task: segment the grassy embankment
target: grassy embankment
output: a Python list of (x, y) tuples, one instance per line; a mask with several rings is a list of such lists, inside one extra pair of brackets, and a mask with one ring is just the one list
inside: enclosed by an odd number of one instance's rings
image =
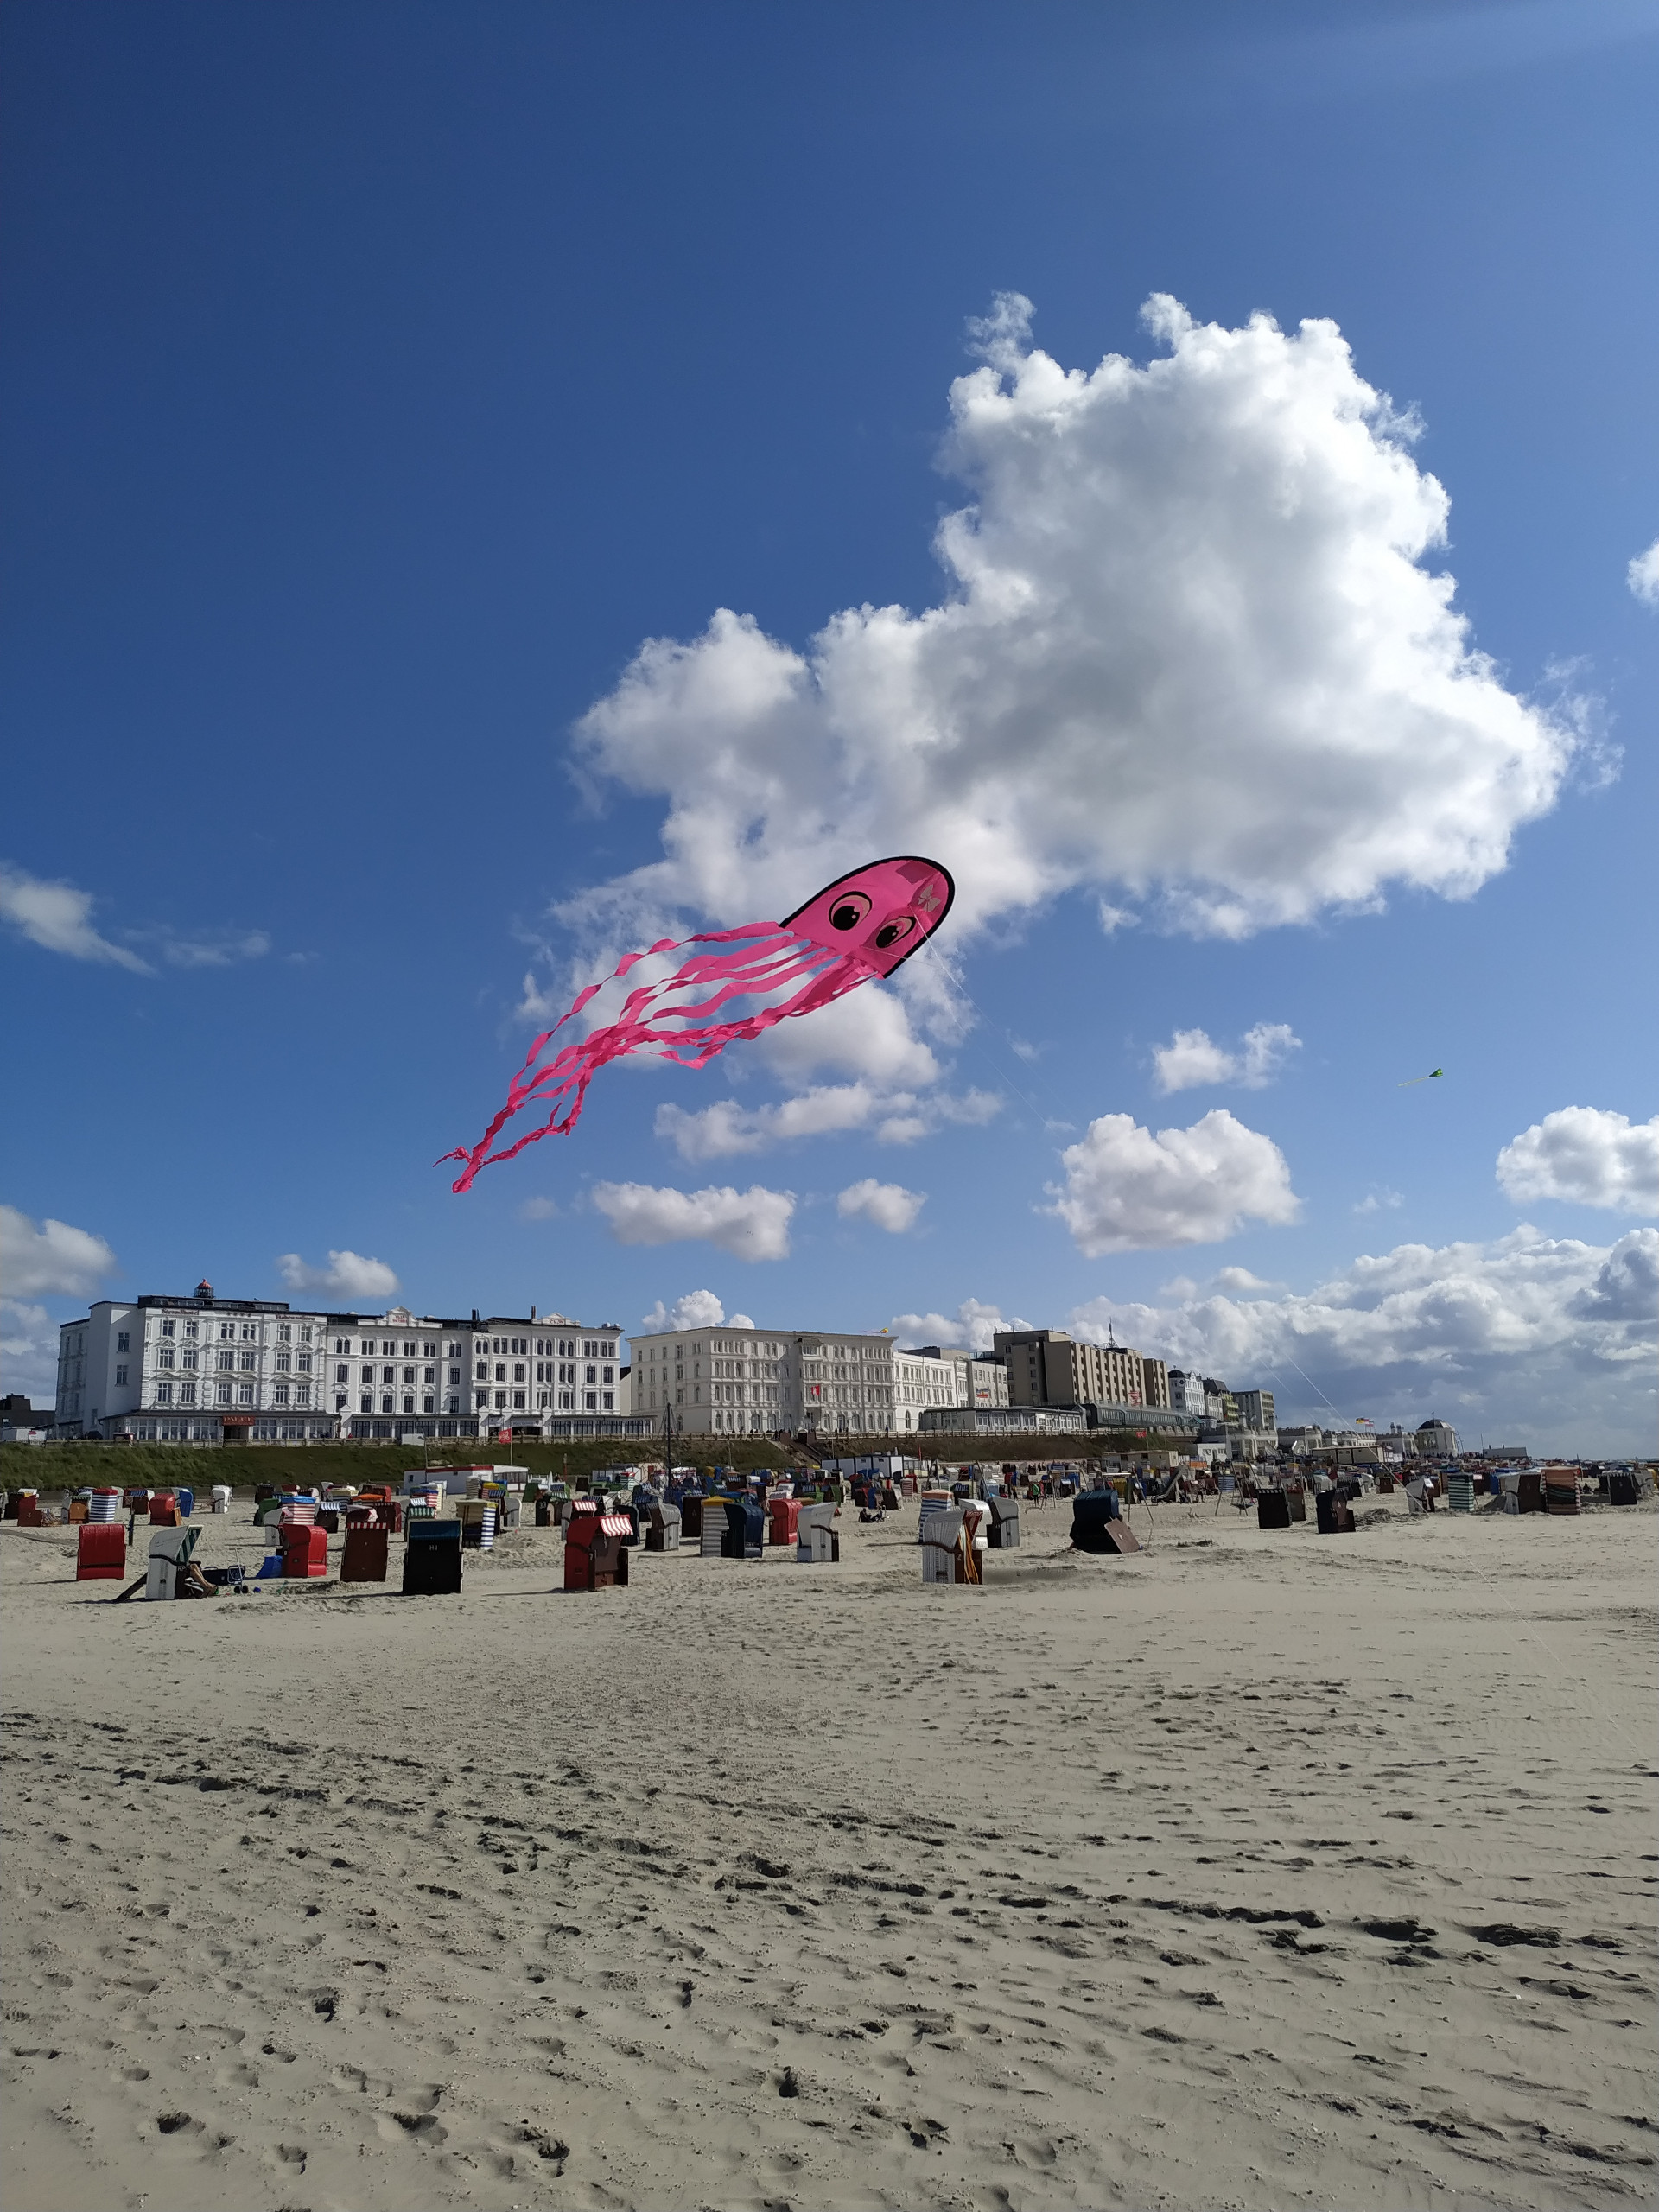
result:
[[(291, 1446), (191, 1447), (141, 1444), (127, 1446), (77, 1444), (0, 1446), (0, 1488), (33, 1487), (47, 1497), (99, 1484), (188, 1485), (201, 1496), (218, 1482), (247, 1492), (264, 1482), (325, 1485), (401, 1483), (405, 1472), (423, 1464), (420, 1452), (398, 1446), (346, 1443)], [(974, 1464), (1069, 1459), (1081, 1463), (1134, 1454), (1139, 1447), (1131, 1437), (1115, 1443), (1109, 1432), (1077, 1436), (836, 1438), (832, 1447), (838, 1457), (901, 1450), (943, 1469)], [(565, 1444), (519, 1441), (510, 1457), (532, 1472), (584, 1484), (595, 1470), (641, 1463), (660, 1449), (635, 1439)], [(768, 1440), (704, 1437), (677, 1440), (677, 1464), (753, 1468), (785, 1466), (790, 1455)], [(430, 1450), (429, 1464), (481, 1464), (507, 1458), (505, 1446), (465, 1440), (453, 1445), (446, 1440)]]

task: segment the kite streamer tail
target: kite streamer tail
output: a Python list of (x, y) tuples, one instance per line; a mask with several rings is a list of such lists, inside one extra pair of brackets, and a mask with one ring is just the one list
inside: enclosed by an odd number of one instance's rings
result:
[[(626, 955), (607, 981), (620, 979), (644, 958), (672, 951), (689, 953), (669, 976), (631, 990), (616, 1020), (563, 1046), (545, 1065), (537, 1064), (558, 1032), (593, 999), (603, 984), (584, 988), (558, 1024), (536, 1039), (502, 1105), (477, 1145), (446, 1153), (441, 1159), (465, 1163), (452, 1188), (457, 1194), (468, 1190), (482, 1166), (507, 1160), (548, 1135), (568, 1135), (580, 1117), (588, 1086), (600, 1068), (613, 1060), (646, 1050), (689, 1067), (702, 1067), (734, 1039), (752, 1039), (786, 1017), (816, 1011), (878, 972), (855, 955), (838, 954), (772, 923), (654, 943), (645, 952)], [(533, 1103), (550, 1105), (548, 1120), (499, 1151), (490, 1148), (507, 1122)], [(788, 988), (788, 997), (737, 1017), (732, 1002)]]

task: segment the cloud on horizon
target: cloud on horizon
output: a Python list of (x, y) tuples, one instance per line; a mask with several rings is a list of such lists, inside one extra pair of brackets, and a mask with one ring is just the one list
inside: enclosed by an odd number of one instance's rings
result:
[(1067, 1325), (1085, 1339), (1104, 1343), (1108, 1332), (1175, 1365), (1222, 1376), (1236, 1385), (1274, 1387), (1281, 1405), (1318, 1412), (1323, 1393), (1345, 1417), (1358, 1412), (1412, 1422), (1433, 1410), (1491, 1440), (1613, 1454), (1649, 1450), (1655, 1416), (1655, 1315), (1659, 1307), (1659, 1229), (1637, 1228), (1606, 1247), (1548, 1236), (1527, 1224), (1502, 1239), (1444, 1245), (1404, 1244), (1380, 1255), (1362, 1257), (1307, 1294), (1188, 1296), (1162, 1306), (1097, 1298), (1071, 1310)]

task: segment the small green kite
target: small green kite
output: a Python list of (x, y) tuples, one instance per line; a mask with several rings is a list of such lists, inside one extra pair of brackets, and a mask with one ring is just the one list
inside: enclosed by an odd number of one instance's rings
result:
[(1410, 1087), (1414, 1084), (1433, 1079), (1442, 1077), (1444, 1071), (1438, 1067), (1427, 1076), (1408, 1079), (1395, 1087)]

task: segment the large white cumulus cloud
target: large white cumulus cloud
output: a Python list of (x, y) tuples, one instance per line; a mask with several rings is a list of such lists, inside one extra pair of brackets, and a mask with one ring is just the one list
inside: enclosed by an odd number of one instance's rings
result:
[(1497, 1155), (1497, 1176), (1503, 1190), (1520, 1204), (1551, 1198), (1639, 1215), (1659, 1213), (1659, 1116), (1634, 1126), (1623, 1113), (1571, 1105), (1552, 1113), (1510, 1141)]
[(1050, 1186), (1053, 1212), (1064, 1220), (1080, 1251), (1090, 1258), (1136, 1249), (1160, 1249), (1222, 1241), (1250, 1219), (1283, 1225), (1298, 1218), (1301, 1205), (1291, 1187), (1287, 1163), (1273, 1140), (1248, 1128), (1224, 1109), (1214, 1109), (1189, 1128), (1150, 1131), (1126, 1114), (1107, 1115), (1092, 1121), (1084, 1137), (1061, 1153), (1065, 1183)]
[(1422, 565), (1446, 531), (1447, 495), (1409, 456), (1409, 428), (1359, 375), (1337, 326), (1313, 320), (1287, 334), (1262, 315), (1239, 330), (1198, 323), (1167, 296), (1150, 301), (1146, 319), (1168, 351), (1145, 366), (1110, 355), (1091, 372), (1066, 369), (1029, 343), (1027, 302), (1008, 295), (980, 334), (985, 364), (954, 384), (945, 461), (972, 494), (937, 534), (950, 591), (926, 612), (866, 606), (835, 614), (801, 654), (727, 609), (691, 644), (652, 639), (578, 728), (588, 769), (667, 801), (664, 857), (565, 912), (591, 925), (688, 909), (729, 921), (788, 909), (836, 872), (878, 853), (920, 849), (952, 868), (969, 925), (1085, 882), (1185, 928), (1229, 934), (1379, 900), (1390, 880), (1462, 896), (1503, 866), (1513, 831), (1554, 802), (1573, 745), (1567, 724), (1507, 690), (1452, 608), (1453, 581)]
[(1104, 1342), (1107, 1331), (1176, 1365), (1276, 1390), (1281, 1408), (1318, 1411), (1323, 1395), (1343, 1413), (1408, 1420), (1436, 1410), (1475, 1437), (1588, 1453), (1652, 1451), (1656, 1314), (1659, 1310), (1659, 1229), (1637, 1228), (1608, 1247), (1547, 1236), (1529, 1225), (1497, 1242), (1400, 1246), (1383, 1255), (1357, 1258), (1345, 1271), (1306, 1294), (1190, 1296), (1161, 1306), (1094, 1299), (1069, 1317), (1077, 1333)]

